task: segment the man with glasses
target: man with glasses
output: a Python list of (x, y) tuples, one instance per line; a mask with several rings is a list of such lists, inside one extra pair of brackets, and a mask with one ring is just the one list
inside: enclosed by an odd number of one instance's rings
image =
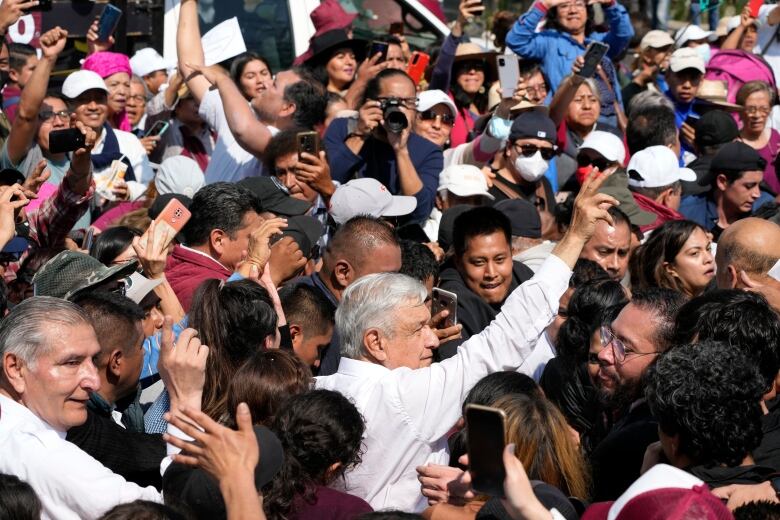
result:
[(603, 404), (618, 418), (608, 435), (596, 447), (591, 455), (595, 501), (614, 500), (624, 492), (639, 476), (646, 448), (658, 440), (657, 425), (643, 397), (643, 376), (659, 355), (671, 347), (674, 329), (674, 321), (678, 311), (684, 302), (683, 294), (674, 291), (656, 288), (634, 294), (630, 303), (623, 308), (611, 325), (602, 327), (601, 332), (602, 349), (598, 356), (599, 367), (595, 385)]
[(545, 175), (556, 152), (555, 144), (557, 131), (554, 122), (546, 115), (540, 111), (531, 110), (522, 113), (513, 121), (502, 157), (503, 167), (498, 170), (489, 193), (494, 196), (496, 201), (522, 198), (535, 205), (543, 218), (543, 233), (546, 229), (545, 222), (550, 222), (552, 217), (545, 219), (544, 215), (549, 215), (555, 205), (553, 189)]
[(439, 175), (443, 168), (443, 160), (441, 147), (413, 132), (418, 112), (416, 87), (411, 78), (403, 71), (386, 68), (368, 82), (357, 121), (344, 118), (334, 120), (328, 128), (324, 140), (333, 180), (344, 183), (355, 177), (370, 177), (376, 179), (389, 189), (392, 194), (414, 196), (417, 200), (417, 207), (408, 219), (412, 222), (422, 222), (431, 214), (439, 182)]

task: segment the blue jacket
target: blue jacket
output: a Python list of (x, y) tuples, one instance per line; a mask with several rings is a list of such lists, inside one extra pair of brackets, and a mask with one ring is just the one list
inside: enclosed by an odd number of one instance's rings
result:
[[(395, 155), (390, 145), (371, 137), (366, 140), (358, 156), (354, 154), (345, 143), (348, 133), (348, 118), (337, 118), (329, 126), (324, 137), (324, 145), (327, 152), (331, 175), (334, 180), (343, 183), (357, 177), (371, 177), (385, 185), (392, 194), (400, 195), (400, 181), (397, 170)], [(411, 216), (411, 222), (421, 222), (428, 218), (433, 208), (436, 194), (439, 184), (439, 177), (443, 167), (443, 155), (441, 149), (433, 143), (413, 132), (409, 137), (407, 144), (410, 157), (424, 188), (414, 195), (417, 200), (417, 205)]]
[[(693, 221), (705, 228), (708, 231), (712, 231), (716, 226), (718, 219), (717, 205), (711, 197), (709, 192), (695, 195), (690, 195), (683, 197), (679, 208), (679, 212), (684, 215), (686, 219)], [(764, 204), (773, 200), (773, 198), (769, 193), (762, 191), (760, 197), (753, 203), (753, 213)]]
[[(627, 11), (621, 4), (614, 3), (604, 9), (605, 16), (610, 28), (609, 32), (594, 32), (585, 38), (584, 44), (580, 44), (569, 34), (550, 29), (536, 32), (536, 27), (547, 14), (547, 8), (537, 1), (531, 9), (519, 18), (506, 38), (507, 47), (522, 57), (539, 60), (550, 84), (553, 94), (566, 76), (570, 75), (573, 63), (577, 56), (584, 54), (587, 46), (591, 41), (601, 41), (610, 46), (607, 56), (611, 59), (618, 57), (627, 46), (634, 33)], [(612, 87), (618, 100), (622, 104), (621, 88), (616, 77), (613, 73), (611, 79)]]

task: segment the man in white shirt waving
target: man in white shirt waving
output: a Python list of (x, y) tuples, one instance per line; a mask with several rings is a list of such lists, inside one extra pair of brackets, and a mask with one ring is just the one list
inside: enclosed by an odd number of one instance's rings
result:
[(597, 192), (605, 177), (597, 173), (586, 181), (577, 199), (569, 230), (533, 278), (522, 284), (507, 299), (500, 314), (484, 331), (465, 342), (455, 356), (431, 366), (432, 350), (438, 346), (438, 340), (429, 326), (430, 313), (425, 304), (427, 293), (421, 284), (404, 275), (389, 273), (369, 275), (358, 280), (346, 290), (336, 314), (336, 326), (341, 338), (341, 360), (337, 374), (316, 379), (316, 387), (340, 391), (353, 400), (366, 421), (365, 449), (361, 464), (346, 474), (346, 490), (366, 500), (376, 509), (392, 507), (404, 510), (422, 510), (427, 504), (421, 494), (415, 468), (428, 462), (447, 464), (447, 435), (460, 416), (463, 399), (472, 386), (485, 375), (499, 370), (516, 370), (529, 355), (538, 338), (556, 314), (560, 298), (567, 288), (572, 269), (584, 245), (591, 236), (598, 221), (613, 222), (607, 210), (617, 200)]
[[(152, 487), (142, 488), (113, 473), (75, 445), (65, 440), (67, 429), (86, 422), (88, 394), (99, 389), (100, 381), (92, 360), (100, 351), (100, 346), (87, 316), (79, 307), (65, 300), (42, 296), (31, 298), (18, 305), (0, 324), (0, 356), (3, 360), (0, 381), (0, 473), (12, 474), (31, 485), (42, 502), (44, 519), (72, 520), (97, 518), (115, 505), (140, 499), (162, 502), (161, 494)], [(195, 331), (186, 328), (173, 349), (170, 317), (166, 317), (160, 365), (169, 391), (175, 393), (176, 405), (199, 408), (202, 379), (208, 349), (195, 338)], [(180, 371), (173, 381), (169, 370), (188, 357), (193, 370)]]

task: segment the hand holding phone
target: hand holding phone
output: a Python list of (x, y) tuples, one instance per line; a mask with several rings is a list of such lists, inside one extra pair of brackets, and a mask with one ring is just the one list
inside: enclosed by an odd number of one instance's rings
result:
[(191, 213), (179, 200), (172, 198), (166, 205), (154, 221), (153, 234), (150, 244), (157, 244), (162, 251), (167, 248), (191, 217)]
[(98, 41), (107, 42), (115, 31), (122, 15), (122, 10), (111, 4), (106, 4), (106, 5), (98, 21), (98, 28), (97, 35)]
[(468, 404), (466, 408), (466, 426), (469, 463), (469, 469), (472, 479), (472, 487), (476, 492), (498, 497), (504, 497), (504, 481), (506, 477), (506, 473), (503, 462), (503, 455), (506, 435), (505, 430), (506, 416), (502, 410), (495, 408), (473, 404)]
[(759, 17), (759, 11), (761, 7), (764, 3), (764, 0), (750, 0), (748, 3), (748, 7), (750, 11), (750, 16), (754, 19)]
[(499, 55), (496, 57), (497, 63), (497, 67), (502, 99), (508, 99), (512, 98), (520, 77), (518, 56), (514, 54), (510, 55)]
[(594, 41), (589, 44), (584, 56), (584, 63), (578, 74), (583, 77), (588, 78), (593, 77), (595, 74), (599, 65), (609, 49), (609, 45), (601, 42)]
[(61, 130), (52, 130), (49, 134), (49, 153), (56, 154), (70, 152), (77, 150), (84, 147), (86, 142), (86, 136), (77, 128), (70, 128)]
[(451, 327), (457, 324), (457, 294), (442, 289), (435, 286), (432, 291), (432, 306), (431, 313), (433, 317), (445, 310), (449, 312), (443, 324), (443, 328)]
[(373, 40), (371, 44), (370, 53), (369, 51), (368, 57), (371, 58), (378, 54), (382, 54), (377, 62), (377, 63), (381, 63), (386, 61), (389, 44), (385, 42)]
[(319, 156), (320, 147), (319, 140), (319, 134), (315, 131), (307, 131), (297, 133), (298, 151), (298, 156), (299, 160), (303, 160), (302, 155), (303, 153), (307, 153), (317, 157)]
[(144, 135), (144, 137), (149, 137), (162, 136), (168, 129), (170, 125), (168, 122), (160, 120), (155, 123)]

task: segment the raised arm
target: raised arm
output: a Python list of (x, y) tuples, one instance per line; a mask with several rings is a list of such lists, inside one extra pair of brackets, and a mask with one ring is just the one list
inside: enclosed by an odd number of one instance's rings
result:
[(549, 116), (558, 127), (564, 119), (569, 106), (579, 88), (586, 79), (577, 74), (584, 63), (584, 57), (578, 56), (575, 60), (572, 67), (572, 74), (563, 80), (554, 95), (549, 108)]
[(432, 441), (443, 437), (461, 415), (461, 405), (466, 394), (477, 381), (489, 373), (502, 370), (515, 370), (530, 354), (539, 337), (555, 316), (560, 298), (567, 288), (570, 275), (584, 245), (593, 233), (597, 222), (601, 220), (613, 223), (607, 207), (617, 203), (616, 199), (597, 191), (607, 176), (597, 173), (588, 177), (577, 197), (570, 228), (534, 277), (522, 284), (510, 294), (496, 319), (484, 330), (463, 343), (455, 356), (425, 369), (399, 372), (400, 399), (421, 435)]
[(507, 35), (506, 40), (507, 47), (517, 54), (526, 58), (541, 60), (548, 52), (555, 52), (555, 49), (549, 48), (548, 43), (549, 38), (546, 38), (544, 32), (535, 32), (538, 25), (546, 15), (549, 8), (566, 0), (538, 0), (533, 4), (531, 8), (516, 21), (511, 30)]
[(447, 92), (449, 91), (453, 64), (457, 47), (460, 42), (467, 41), (464, 37), (464, 30), (469, 21), (476, 17), (480, 16), (484, 10), (484, 6), (481, 0), (462, 0), (459, 5), (459, 14), (442, 46), (432, 72), (429, 89), (437, 89)]
[(200, 78), (215, 86), (218, 90), (227, 122), (231, 132), (239, 145), (249, 152), (255, 155), (262, 155), (272, 136), (271, 132), (265, 124), (258, 120), (255, 114), (235, 83), (225, 70), (218, 66), (204, 67), (190, 64), (191, 68), (200, 73)]
[(210, 85), (206, 79), (199, 75), (193, 75), (193, 70), (188, 65), (194, 65), (205, 66), (205, 61), (198, 19), (197, 6), (197, 0), (182, 0), (180, 6), (178, 28), (176, 38), (178, 61), (178, 70), (185, 80), (196, 101), (200, 103), (204, 95), (208, 92)]
[(740, 40), (746, 29), (757, 21), (751, 15), (750, 7), (746, 5), (743, 9), (740, 15), (740, 24), (730, 32), (723, 43), (720, 48), (723, 50), (731, 50), (738, 49)]
[(624, 51), (634, 34), (634, 31), (627, 10), (621, 5), (613, 0), (593, 0), (602, 4), (604, 15), (608, 22), (609, 26), (609, 30), (603, 40), (605, 43), (609, 44), (610, 48), (607, 54), (609, 58), (613, 59), (617, 57)]
[(24, 158), (32, 145), (38, 126), (38, 117), (46, 92), (51, 72), (55, 65), (59, 53), (63, 50), (67, 40), (68, 33), (59, 27), (55, 27), (41, 36), (40, 41), (42, 52), (42, 57), (32, 74), (21, 95), (16, 117), (12, 125), (11, 131), (7, 141), (7, 153), (11, 164), (18, 165)]

